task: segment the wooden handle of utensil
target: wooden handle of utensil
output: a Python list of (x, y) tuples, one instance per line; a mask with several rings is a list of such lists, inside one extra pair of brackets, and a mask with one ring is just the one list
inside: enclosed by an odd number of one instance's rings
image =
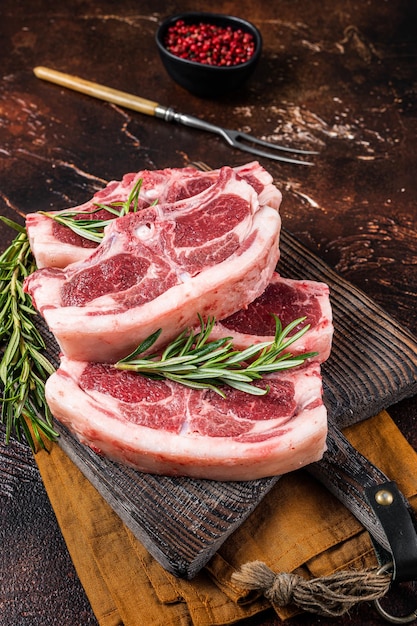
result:
[(127, 108), (149, 115), (154, 116), (158, 103), (153, 101), (105, 86), (74, 76), (42, 66), (38, 66), (34, 68), (34, 73), (37, 77), (59, 85)]

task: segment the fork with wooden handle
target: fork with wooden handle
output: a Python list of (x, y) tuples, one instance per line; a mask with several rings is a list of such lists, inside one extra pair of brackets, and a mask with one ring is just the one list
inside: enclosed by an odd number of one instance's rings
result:
[(41, 66), (36, 66), (34, 70), (35, 75), (39, 78), (82, 93), (147, 115), (154, 116), (168, 122), (175, 122), (190, 127), (216, 134), (222, 137), (230, 146), (257, 156), (288, 163), (304, 165), (314, 165), (310, 162), (285, 156), (279, 153), (285, 152), (303, 155), (313, 155), (317, 152), (284, 147), (254, 137), (249, 134), (215, 125), (190, 115), (177, 112), (172, 108), (163, 106), (156, 102), (102, 85), (74, 76)]

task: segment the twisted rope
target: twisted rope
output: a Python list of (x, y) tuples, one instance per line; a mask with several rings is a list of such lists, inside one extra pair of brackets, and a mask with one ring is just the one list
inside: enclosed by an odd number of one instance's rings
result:
[(288, 573), (275, 573), (264, 563), (260, 561), (253, 561), (242, 566), (240, 570), (232, 575), (233, 582), (246, 589), (262, 591), (265, 597), (272, 603), (282, 607), (292, 604), (305, 611), (320, 615), (337, 617), (346, 614), (356, 603), (379, 599), (387, 593), (391, 582), (391, 575), (386, 573), (380, 574), (376, 568), (359, 571), (347, 571), (337, 572), (328, 576), (308, 580), (296, 574)]

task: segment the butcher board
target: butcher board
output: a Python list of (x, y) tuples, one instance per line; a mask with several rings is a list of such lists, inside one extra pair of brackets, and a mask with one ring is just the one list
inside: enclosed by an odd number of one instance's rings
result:
[[(151, 554), (166, 570), (179, 577), (192, 579), (233, 531), (242, 524), (280, 478), (275, 477), (243, 482), (220, 482), (177, 477), (155, 476), (138, 472), (103, 458), (81, 444), (58, 422), (56, 428), (60, 434), (58, 443)], [(344, 280), (323, 262), (311, 253), (284, 229), (281, 236), (281, 258), (278, 271), (287, 278), (316, 280), (326, 282), (330, 287), (335, 329), (331, 358), (323, 365), (324, 398), (331, 419), (340, 428), (368, 418), (404, 398), (414, 395), (417, 390), (417, 340), (362, 292)], [(57, 346), (50, 335), (47, 340), (50, 357), (57, 358)]]

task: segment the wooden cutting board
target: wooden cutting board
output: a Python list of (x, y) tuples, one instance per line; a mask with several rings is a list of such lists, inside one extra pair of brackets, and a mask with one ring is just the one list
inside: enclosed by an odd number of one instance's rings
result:
[[(166, 569), (178, 577), (191, 578), (202, 568), (225, 540), (250, 514), (280, 477), (276, 477), (244, 482), (221, 482), (149, 475), (141, 473), (98, 456), (88, 448), (80, 444), (64, 427), (57, 423), (56, 428), (60, 433), (59, 444), (153, 556)], [(335, 329), (331, 358), (323, 365), (324, 399), (332, 421), (340, 428), (368, 418), (404, 398), (414, 395), (417, 390), (417, 340), (363, 293), (342, 279), (287, 232), (283, 230), (281, 237), (281, 258), (278, 269), (283, 276), (296, 279), (308, 279), (326, 282), (330, 287)], [(50, 335), (47, 339), (49, 353), (56, 359), (57, 347)]]

